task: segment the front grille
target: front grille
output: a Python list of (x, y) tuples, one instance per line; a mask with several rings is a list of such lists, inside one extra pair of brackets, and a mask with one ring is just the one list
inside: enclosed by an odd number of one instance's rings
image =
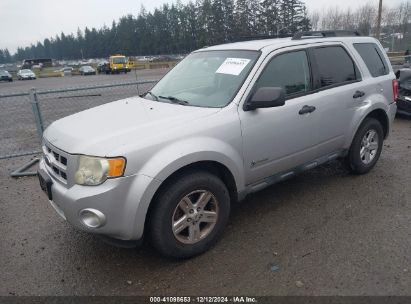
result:
[(46, 142), (43, 146), (44, 160), (50, 174), (58, 180), (67, 185), (67, 157), (61, 154), (64, 154)]

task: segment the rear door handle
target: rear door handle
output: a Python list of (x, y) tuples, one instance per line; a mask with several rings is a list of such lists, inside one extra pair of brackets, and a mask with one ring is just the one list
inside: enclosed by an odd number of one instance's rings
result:
[(300, 116), (301, 115), (314, 112), (317, 109), (315, 108), (317, 107), (313, 106), (304, 105), (302, 109), (299, 112)]
[(356, 91), (353, 96), (354, 99), (360, 98), (364, 96), (365, 94), (365, 92), (361, 91)]

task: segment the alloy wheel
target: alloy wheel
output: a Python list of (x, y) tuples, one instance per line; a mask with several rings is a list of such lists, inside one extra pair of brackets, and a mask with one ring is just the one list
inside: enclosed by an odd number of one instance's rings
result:
[(207, 237), (213, 230), (217, 222), (219, 210), (219, 204), (215, 196), (209, 190), (196, 190), (183, 197), (177, 205), (173, 213), (172, 220), (172, 229), (174, 236), (179, 242), (192, 245)]

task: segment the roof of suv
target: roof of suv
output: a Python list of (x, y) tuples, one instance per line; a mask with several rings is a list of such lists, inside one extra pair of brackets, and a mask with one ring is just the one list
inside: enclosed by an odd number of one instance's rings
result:
[(201, 49), (200, 51), (205, 50), (256, 50), (256, 51), (265, 49), (270, 50), (290, 46), (299, 45), (320, 43), (329, 42), (374, 42), (377, 40), (375, 38), (364, 36), (351, 36), (349, 37), (336, 37), (318, 38), (314, 38), (294, 40), (293, 41), (291, 37), (287, 38), (265, 39), (231, 43), (213, 46)]

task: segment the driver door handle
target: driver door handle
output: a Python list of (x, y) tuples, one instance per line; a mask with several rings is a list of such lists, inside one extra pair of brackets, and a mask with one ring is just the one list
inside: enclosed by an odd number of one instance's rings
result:
[(317, 109), (315, 108), (317, 107), (313, 106), (304, 105), (302, 109), (299, 112), (300, 115), (304, 115), (305, 114), (314, 112)]

